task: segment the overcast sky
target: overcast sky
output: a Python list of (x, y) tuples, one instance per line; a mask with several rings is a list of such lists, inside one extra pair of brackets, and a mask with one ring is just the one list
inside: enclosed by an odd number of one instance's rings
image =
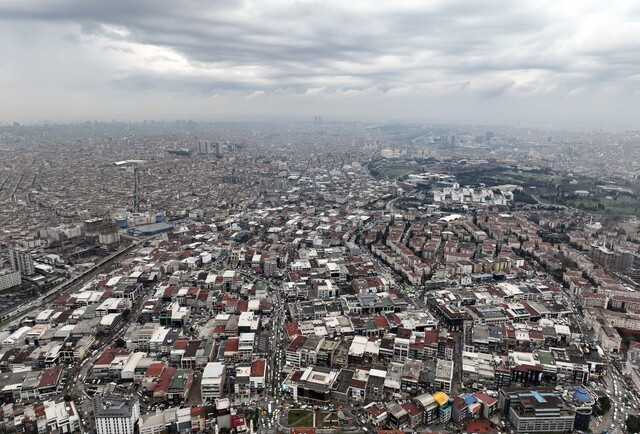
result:
[(481, 122), (506, 122), (640, 126), (640, 1), (499, 0), (421, 1), (405, 0), (241, 1), (127, 0), (1, 0), (0, 5), (0, 121), (58, 121), (96, 119), (215, 118), (252, 115), (345, 116)]

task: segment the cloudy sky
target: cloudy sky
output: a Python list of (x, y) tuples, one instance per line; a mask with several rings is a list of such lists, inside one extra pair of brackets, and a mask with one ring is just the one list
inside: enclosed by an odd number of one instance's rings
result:
[(95, 119), (228, 118), (259, 115), (346, 117), (442, 120), (477, 122), (567, 123), (599, 126), (640, 124), (640, 2), (624, 1), (411, 0), (324, 0), (320, 1), (254, 0), (2, 0), (0, 4), (0, 121), (57, 121)]

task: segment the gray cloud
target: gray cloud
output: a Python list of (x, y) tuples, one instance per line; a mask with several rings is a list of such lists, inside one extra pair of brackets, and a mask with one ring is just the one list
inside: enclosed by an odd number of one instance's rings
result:
[[(55, 96), (84, 91), (112, 108), (111, 92), (138, 100), (141, 111), (158, 95), (176, 95), (184, 109), (203, 105), (202, 99), (215, 95), (227, 98), (227, 108), (246, 109), (247, 96), (261, 95), (261, 100), (270, 100), (282, 112), (305, 104), (309, 113), (329, 100), (350, 99), (343, 106), (358, 112), (358, 98), (370, 113), (372, 102), (380, 102), (380, 114), (389, 108), (388, 99), (405, 100), (408, 114), (421, 106), (421, 102), (451, 98), (470, 106), (479, 101), (518, 107), (522, 116), (531, 116), (519, 99), (545, 99), (558, 108), (558, 101), (598, 94), (598, 101), (629, 96), (638, 90), (640, 31), (632, 14), (639, 10), (622, 2), (570, 2), (493, 0), (478, 2), (458, 0), (437, 2), (313, 1), (262, 1), (144, 0), (140, 1), (34, 0), (12, 0), (0, 2), (0, 48), (7, 54), (8, 63), (0, 67), (0, 92), (13, 99), (33, 88), (43, 88)], [(46, 79), (36, 70), (51, 70)], [(8, 107), (1, 107), (0, 116), (7, 116)], [(36, 53), (33, 57), (24, 56), (24, 52)]]

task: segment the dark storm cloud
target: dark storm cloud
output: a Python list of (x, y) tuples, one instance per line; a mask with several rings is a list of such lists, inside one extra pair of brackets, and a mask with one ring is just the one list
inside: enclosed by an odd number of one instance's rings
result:
[[(472, 2), (462, 0), (381, 2), (356, 0), (296, 1), (109, 0), (105, 1), (69, 0), (14, 0), (0, 2), (0, 48), (7, 54), (5, 64), (0, 67), (0, 86), (9, 82), (8, 91), (33, 85), (61, 95), (73, 91), (94, 92), (103, 96), (111, 89), (122, 93), (120, 99), (142, 93), (173, 92), (181, 97), (204, 97), (228, 94), (233, 101), (263, 95), (281, 100), (286, 97), (310, 99), (363, 98), (367, 103), (373, 99), (405, 98), (409, 111), (422, 99), (454, 97), (460, 102), (477, 98), (509, 105), (509, 99), (553, 96), (558, 99), (602, 91), (629, 94), (637, 90), (639, 73), (640, 30), (634, 16), (639, 8), (622, 1), (533, 1), (492, 0)], [(45, 58), (49, 74), (40, 73)]]
[[(0, 17), (5, 20), (74, 22), (81, 25), (83, 35), (91, 34), (148, 45), (170, 48), (193, 62), (230, 66), (261, 65), (270, 69), (274, 80), (283, 79), (314, 84), (316, 75), (328, 76), (347, 75), (363, 79), (363, 84), (382, 79), (378, 84), (388, 87), (403, 80), (403, 65), (391, 65), (396, 73), (380, 71), (354, 71), (336, 66), (335, 61), (366, 66), (382, 56), (391, 55), (409, 59), (419, 51), (428, 50), (438, 56), (490, 55), (502, 38), (508, 38), (514, 34), (540, 30), (545, 24), (544, 19), (521, 12), (512, 13), (512, 1), (494, 1), (478, 3), (460, 2), (445, 3), (442, 7), (424, 10), (420, 5), (405, 8), (386, 8), (384, 4), (374, 4), (367, 10), (343, 8), (340, 3), (320, 2), (251, 3), (247, 2), (124, 1), (93, 2), (68, 0), (61, 2), (11, 2), (0, 5)], [(105, 24), (127, 30), (126, 36), (113, 33)], [(471, 68), (492, 65), (472, 62)], [(288, 83), (273, 83), (273, 88)], [(326, 83), (330, 86), (341, 83)]]

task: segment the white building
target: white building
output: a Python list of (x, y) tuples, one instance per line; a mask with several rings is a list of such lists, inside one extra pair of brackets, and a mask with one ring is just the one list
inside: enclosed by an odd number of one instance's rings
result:
[(96, 434), (134, 434), (140, 415), (140, 406), (137, 397), (126, 398), (122, 397), (111, 397), (95, 396), (93, 400), (93, 407), (96, 430)]
[(203, 402), (211, 402), (216, 399), (222, 397), (225, 380), (225, 364), (218, 362), (208, 362), (203, 372), (201, 383), (201, 398)]
[(451, 387), (453, 378), (453, 374), (454, 370), (453, 361), (446, 360), (442, 359), (437, 359), (437, 363), (436, 368), (434, 384), (436, 385), (436, 388), (448, 394), (452, 393), (451, 392)]
[(44, 405), (45, 419), (38, 420), (38, 425), (46, 423), (46, 427), (38, 427), (40, 432), (52, 432), (56, 431), (62, 433), (71, 433), (80, 429), (80, 419), (77, 410), (73, 401), (65, 402), (44, 401), (43, 404)]

